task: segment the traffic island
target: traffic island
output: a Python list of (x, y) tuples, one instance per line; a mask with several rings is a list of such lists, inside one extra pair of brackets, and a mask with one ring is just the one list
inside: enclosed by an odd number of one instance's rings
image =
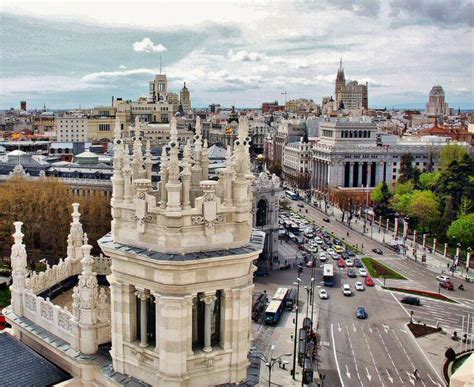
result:
[(370, 274), (374, 278), (380, 278), (400, 280), (407, 280), (407, 278), (402, 275), (389, 267), (370, 257), (363, 257), (362, 260)]
[(457, 303), (456, 301), (440, 293), (431, 292), (422, 290), (410, 289), (395, 287), (382, 286), (383, 289), (393, 291), (415, 295), (434, 299), (447, 302), (453, 303)]
[(442, 329), (440, 327), (436, 327), (428, 326), (425, 324), (408, 323), (407, 326), (410, 330), (414, 337), (417, 338), (425, 336), (433, 333), (440, 332), (441, 332)]

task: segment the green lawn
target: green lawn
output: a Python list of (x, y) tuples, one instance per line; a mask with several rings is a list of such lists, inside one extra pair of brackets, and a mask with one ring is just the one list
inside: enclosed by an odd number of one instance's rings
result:
[(407, 280), (404, 276), (387, 266), (381, 263), (370, 257), (365, 257), (361, 259), (372, 277), (377, 278), (396, 279), (403, 280)]

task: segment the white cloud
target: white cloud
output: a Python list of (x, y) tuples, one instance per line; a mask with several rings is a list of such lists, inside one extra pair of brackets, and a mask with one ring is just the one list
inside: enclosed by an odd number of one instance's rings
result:
[(159, 44), (155, 44), (150, 38), (145, 38), (141, 41), (133, 43), (133, 47), (134, 51), (139, 52), (145, 52), (149, 53), (154, 52), (160, 53), (168, 50), (167, 49), (166, 47), (160, 43)]
[(265, 58), (265, 55), (262, 55), (256, 52), (250, 52), (245, 50), (241, 50), (236, 52), (235, 51), (231, 49), (228, 53), (228, 57), (229, 57), (231, 61), (235, 62), (239, 61), (246, 62), (253, 62), (260, 61)]
[(120, 65), (119, 68), (120, 69), (122, 70), (128, 68), (124, 65)]

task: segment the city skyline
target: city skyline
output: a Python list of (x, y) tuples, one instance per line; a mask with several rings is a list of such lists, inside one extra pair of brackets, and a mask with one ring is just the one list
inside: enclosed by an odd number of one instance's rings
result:
[[(17, 108), (20, 100), (27, 100), (29, 108), (42, 108), (44, 104), (51, 109), (86, 107), (108, 104), (112, 96), (134, 100), (148, 93), (147, 81), (160, 71), (160, 56), (172, 91), (178, 92), (186, 81), (193, 98), (195, 107), (204, 107), (211, 103), (219, 103), (225, 106), (258, 107), (265, 101), (285, 101), (284, 90), (289, 98), (312, 98), (319, 104), (323, 96), (334, 95), (334, 87), (339, 61), (342, 56), (346, 79), (368, 82), (370, 107), (405, 107), (424, 108), (433, 85), (440, 84), (445, 90), (446, 100), (453, 108), (472, 109), (474, 98), (472, 87), (473, 72), (472, 41), (472, 3), (460, 0), (447, 4), (435, 1), (418, 1), (414, 7), (405, 1), (366, 1), (353, 4), (348, 2), (271, 3), (162, 3), (114, 4), (110, 2), (94, 3), (95, 12), (89, 14), (87, 8), (75, 3), (64, 5), (60, 3), (5, 3), (1, 12), (3, 41), (0, 109)], [(163, 12), (177, 17), (162, 17)], [(135, 14), (132, 23), (129, 14)]]

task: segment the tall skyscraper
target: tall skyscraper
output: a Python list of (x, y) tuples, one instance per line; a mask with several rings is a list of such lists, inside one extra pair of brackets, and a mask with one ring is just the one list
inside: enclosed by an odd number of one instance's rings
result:
[(335, 90), (336, 98), (336, 104), (337, 108), (352, 109), (368, 109), (368, 84), (360, 84), (356, 81), (352, 81), (346, 82), (341, 58), (340, 62), (340, 66), (337, 73)]
[(431, 90), (429, 97), (429, 101), (426, 106), (426, 113), (429, 115), (443, 115), (448, 114), (449, 109), (448, 105), (445, 101), (445, 94), (443, 89), (441, 85), (434, 85)]

